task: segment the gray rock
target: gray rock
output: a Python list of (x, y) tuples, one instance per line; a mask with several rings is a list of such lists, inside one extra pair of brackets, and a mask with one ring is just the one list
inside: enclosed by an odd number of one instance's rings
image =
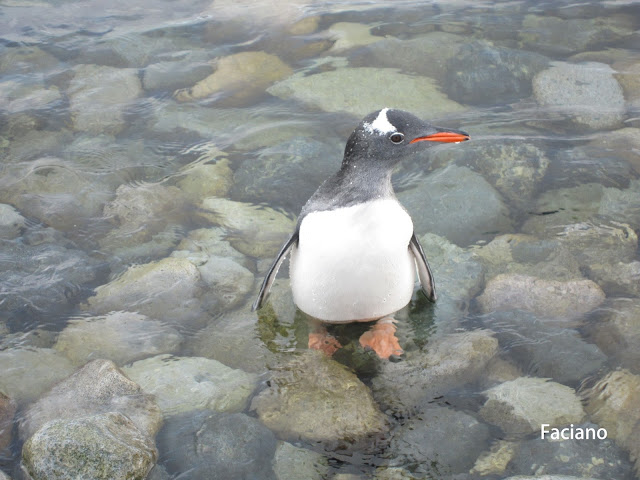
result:
[(211, 410), (223, 412), (237, 412), (243, 410), (247, 403), (249, 397), (255, 389), (257, 380), (256, 376), (237, 369), (232, 369), (215, 360), (196, 357), (177, 357), (170, 355), (159, 355), (154, 357), (138, 361), (123, 368), (124, 373), (141, 387), (144, 392), (155, 397), (163, 413), (167, 416), (206, 408)]
[(614, 77), (614, 72), (608, 65), (594, 62), (579, 64), (573, 64), (561, 62), (555, 62), (552, 66), (536, 75), (533, 80), (533, 89), (535, 97), (539, 105), (550, 108), (567, 115), (575, 126), (592, 130), (608, 128), (613, 128), (619, 125), (625, 112), (625, 102), (622, 89)]
[(607, 295), (612, 296), (640, 296), (640, 260), (629, 263), (620, 262), (616, 264), (597, 264), (587, 267), (587, 272), (588, 276), (601, 286)]
[(273, 469), (278, 480), (296, 480), (302, 478), (313, 480), (321, 480), (327, 478), (328, 474), (328, 463), (326, 458), (320, 454), (307, 449), (297, 447), (287, 442), (281, 442), (276, 450), (273, 462)]
[(543, 317), (558, 317), (568, 319), (575, 319), (594, 309), (604, 301), (605, 295), (598, 285), (589, 279), (564, 281), (547, 280), (527, 275), (511, 274), (500, 274), (487, 282), (484, 292), (477, 300), (482, 310), (486, 313), (498, 310), (515, 310), (520, 309), (529, 311)]
[(203, 52), (196, 56), (191, 51), (187, 59), (177, 59), (174, 61), (162, 61), (148, 65), (143, 71), (142, 82), (143, 88), (147, 91), (165, 90), (171, 92), (177, 89), (184, 88), (195, 84), (213, 73), (214, 68), (207, 60), (208, 55)]
[(0, 390), (0, 453), (11, 444), (13, 424), (13, 421), (17, 406), (15, 402), (9, 397), (4, 394)]
[(39, 73), (50, 70), (51, 68), (59, 66), (59, 59), (48, 53), (39, 47), (34, 45), (14, 44), (9, 48), (5, 49), (0, 55), (0, 71), (4, 74), (18, 74)]
[(237, 478), (258, 478), (272, 480), (276, 478), (271, 465), (277, 444), (274, 434), (258, 421), (243, 414), (228, 414), (206, 411), (180, 415), (169, 418), (159, 436), (158, 441), (161, 457), (167, 457), (165, 463), (172, 474), (189, 472), (189, 478), (196, 480), (211, 480)]
[(340, 450), (355, 448), (361, 449), (369, 447), (374, 438), (386, 429), (386, 419), (375, 403), (368, 388), (352, 373), (344, 366), (316, 351), (309, 350), (273, 371), (270, 386), (253, 399), (251, 408), (256, 411), (261, 421), (281, 437), (296, 440), (300, 439), (332, 446)]
[[(360, 67), (362, 68), (344, 68), (308, 75), (303, 72), (292, 76), (274, 85), (267, 90), (271, 94), (283, 99), (294, 99), (329, 112), (345, 112), (362, 117), (386, 105), (414, 112), (418, 116), (432, 118), (464, 110), (461, 105), (447, 98), (438, 88), (434, 81), (427, 77), (411, 76), (399, 73), (396, 69)], [(422, 98), (418, 105), (415, 101), (416, 97)], [(392, 89), (380, 86), (395, 85)]]
[(19, 236), (25, 225), (26, 220), (16, 209), (9, 205), (4, 204), (0, 204), (0, 239), (13, 239)]
[(479, 412), (482, 418), (488, 422), (498, 426), (506, 433), (516, 435), (539, 432), (542, 424), (548, 424), (551, 428), (568, 425), (572, 423), (576, 424), (583, 420), (585, 413), (579, 399), (572, 388), (541, 378), (521, 377), (515, 380), (502, 383), (486, 391), (487, 401)]
[(396, 458), (391, 460), (391, 465), (396, 467), (400, 464), (407, 467), (410, 471), (429, 476), (433, 475), (437, 476), (468, 472), (481, 452), (486, 448), (490, 438), (489, 428), (470, 415), (443, 407), (431, 407), (422, 413), (420, 417), (413, 418), (400, 427), (394, 432), (390, 448)]
[(11, 397), (17, 402), (21, 403), (35, 400), (43, 394), (49, 388), (72, 373), (74, 368), (70, 361), (63, 355), (51, 349), (45, 348), (11, 348), (0, 351), (0, 369), (3, 373), (0, 377), (0, 391)]
[(89, 478), (99, 480), (126, 479), (144, 479), (152, 468), (157, 458), (157, 453), (154, 443), (146, 434), (142, 433), (130, 419), (121, 413), (107, 412), (75, 418), (54, 419), (46, 423), (27, 440), (23, 446), (22, 457), (24, 466), (34, 480), (47, 479)]
[(463, 103), (486, 105), (493, 105), (497, 97), (501, 102), (508, 103), (530, 95), (532, 91), (531, 81), (534, 76), (548, 65), (549, 59), (536, 53), (496, 46), (488, 42), (477, 41), (463, 46), (456, 55), (449, 60), (446, 78), (444, 83), (446, 92), (451, 98)]
[(223, 152), (213, 152), (211, 151), (207, 153), (206, 157), (188, 165), (174, 175), (179, 179), (176, 184), (192, 204), (198, 205), (203, 198), (214, 196), (222, 197), (226, 197), (233, 185), (233, 172), (229, 165), (229, 161)]
[(114, 312), (101, 317), (87, 317), (71, 320), (65, 329), (60, 333), (54, 349), (66, 355), (75, 365), (84, 365), (87, 361), (98, 358), (108, 359), (120, 365), (133, 361), (163, 353), (173, 353), (177, 351), (183, 339), (181, 335), (173, 328), (139, 314), (128, 312)]
[(513, 476), (503, 479), (506, 480), (599, 480), (592, 477), (586, 477), (582, 476), (578, 477), (577, 476), (561, 475), (554, 475), (545, 475), (525, 476), (521, 475)]
[(139, 431), (150, 439), (154, 438), (162, 423), (162, 413), (151, 396), (145, 394), (139, 386), (123, 375), (113, 362), (105, 360), (94, 360), (58, 384), (28, 408), (20, 422), (19, 428), (21, 439), (27, 439), (52, 420), (64, 421), (85, 416), (110, 412), (123, 414), (132, 421)]
[(0, 480), (11, 480), (4, 472), (0, 470)]
[(640, 180), (636, 179), (629, 182), (629, 188), (625, 189), (607, 188), (603, 189), (603, 195), (600, 204), (599, 213), (604, 216), (618, 222), (626, 223), (636, 230), (640, 230)]
[(242, 303), (253, 289), (254, 283), (254, 276), (252, 272), (232, 259), (220, 256), (210, 256), (205, 264), (197, 265), (202, 279), (209, 286), (211, 296), (207, 299), (210, 305), (215, 299), (216, 309), (225, 311), (237, 306)]
[(15, 114), (27, 112), (31, 112), (35, 110), (45, 110), (52, 107), (52, 104), (61, 100), (61, 95), (57, 87), (53, 86), (48, 88), (45, 87), (42, 81), (20, 82), (13, 80), (8, 80), (0, 83), (0, 111), (4, 110), (9, 114)]
[(399, 193), (398, 198), (411, 214), (414, 224), (414, 229), (418, 235), (428, 232), (443, 236), (457, 245), (464, 246), (495, 234), (513, 230), (508, 215), (508, 211), (497, 191), (480, 175), (467, 168), (453, 165), (433, 172), (418, 187)]

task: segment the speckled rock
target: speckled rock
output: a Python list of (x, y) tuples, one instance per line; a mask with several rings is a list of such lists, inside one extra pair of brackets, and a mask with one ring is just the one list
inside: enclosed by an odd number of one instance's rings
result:
[(464, 246), (495, 233), (511, 231), (512, 227), (508, 211), (499, 194), (483, 177), (467, 168), (453, 165), (436, 171), (431, 174), (416, 187), (402, 192), (397, 195), (402, 204), (408, 209), (412, 216), (415, 231), (419, 234), (428, 232), (443, 236), (457, 245)]
[(215, 72), (188, 89), (178, 90), (175, 94), (176, 99), (180, 101), (190, 101), (209, 97), (222, 102), (227, 106), (241, 106), (251, 102), (264, 93), (265, 89), (275, 82), (291, 75), (292, 69), (276, 56), (263, 52), (241, 52), (218, 59)]
[(51, 349), (29, 347), (31, 348), (11, 348), (0, 351), (0, 369), (3, 373), (0, 377), (0, 391), (9, 396), (19, 403), (31, 401), (38, 398), (49, 388), (72, 373), (74, 368), (70, 361), (63, 355)]
[(139, 386), (124, 375), (113, 362), (106, 360), (94, 360), (55, 386), (27, 409), (19, 424), (19, 431), (22, 439), (27, 439), (49, 422), (53, 420), (68, 420), (85, 416), (110, 412), (123, 414), (132, 421), (140, 432), (152, 439), (162, 425), (162, 413), (151, 396), (145, 394)]
[(17, 210), (10, 205), (0, 204), (0, 239), (13, 239), (19, 236), (22, 229), (24, 228), (26, 220)]
[(555, 427), (567, 425), (571, 423), (577, 424), (584, 418), (585, 414), (579, 398), (572, 389), (566, 386), (540, 378), (522, 377), (512, 381), (505, 382), (486, 391), (487, 401), (479, 412), (482, 418), (491, 423), (498, 426), (508, 434), (526, 434), (538, 432), (542, 423)]
[(235, 412), (243, 410), (249, 397), (255, 388), (257, 380), (256, 376), (236, 369), (229, 368), (217, 361), (198, 357), (177, 357), (170, 355), (160, 355), (147, 359), (138, 361), (123, 368), (125, 374), (140, 385), (147, 394), (154, 395), (160, 408), (166, 416), (205, 408), (222, 412)]
[(10, 445), (12, 437), (13, 421), (17, 406), (13, 400), (0, 391), (0, 452), (1, 452)]
[(419, 417), (413, 418), (397, 429), (394, 433), (391, 442), (391, 449), (397, 457), (391, 460), (391, 466), (403, 465), (407, 467), (410, 471), (429, 476), (442, 472), (455, 473), (468, 472), (475, 462), (480, 453), (486, 448), (489, 440), (489, 428), (468, 414), (443, 407), (431, 407), (423, 412)]
[(72, 117), (75, 130), (98, 134), (102, 133), (117, 134), (125, 128), (124, 109), (139, 96), (142, 91), (137, 69), (116, 68), (86, 64), (74, 67), (74, 76), (69, 85), (67, 92), (69, 99)]
[(309, 441), (332, 445), (340, 450), (352, 448), (365, 448), (371, 441), (369, 437), (378, 435), (386, 429), (386, 419), (375, 404), (368, 388), (352, 373), (344, 366), (316, 351), (306, 351), (300, 356), (274, 370), (270, 382), (271, 386), (254, 398), (251, 406), (257, 413), (261, 421), (280, 436), (288, 439)]
[(260, 258), (275, 256), (284, 242), (291, 234), (295, 227), (295, 220), (271, 208), (247, 203), (233, 201), (221, 198), (211, 197), (203, 200), (199, 214), (213, 223), (225, 227), (229, 232), (228, 239), (233, 247), (244, 254)]
[(231, 414), (203, 411), (170, 417), (159, 435), (158, 441), (162, 463), (166, 464), (171, 474), (182, 474), (189, 471), (189, 478), (195, 480), (221, 480), (235, 478), (258, 478), (268, 480), (276, 480), (272, 467), (272, 462), (277, 442), (272, 432), (256, 419), (240, 413)]
[(533, 89), (536, 100), (541, 106), (551, 108), (567, 115), (572, 122), (578, 127), (592, 129), (612, 128), (619, 126), (625, 112), (625, 102), (622, 89), (614, 77), (614, 72), (608, 65), (595, 62), (576, 64), (560, 62), (555, 62), (552, 66), (536, 75), (533, 80)]
[[(225, 197), (233, 185), (233, 172), (230, 167), (228, 158), (217, 158), (213, 163), (209, 161), (205, 163), (198, 162), (189, 165), (181, 170), (176, 176), (180, 175), (177, 185), (193, 205), (198, 205), (203, 198), (214, 196), (219, 197)], [(221, 152), (218, 156), (223, 157)]]
[(604, 301), (605, 295), (598, 285), (590, 280), (570, 280), (565, 282), (552, 280), (546, 280), (531, 276), (515, 274), (501, 274), (488, 281), (484, 292), (478, 299), (478, 303), (484, 312), (521, 309), (530, 311), (543, 317), (561, 317), (569, 319), (576, 318), (594, 309)]
[[(464, 110), (461, 105), (449, 99), (441, 92), (433, 80), (427, 77), (410, 76), (400, 73), (395, 69), (362, 67), (360, 68), (339, 68), (335, 70), (309, 75), (303, 73), (295, 74), (269, 88), (268, 92), (282, 99), (292, 98), (328, 112), (345, 112), (362, 117), (380, 108), (381, 105), (392, 105), (396, 108), (413, 111), (416, 115), (431, 118)], [(381, 85), (394, 85), (394, 89), (380, 88)], [(415, 102), (416, 97), (421, 99), (420, 103)]]
[(295, 480), (302, 478), (313, 480), (321, 480), (327, 478), (328, 474), (328, 463), (326, 458), (320, 454), (304, 448), (299, 448), (287, 442), (281, 442), (276, 450), (273, 462), (273, 469), (278, 480)]
[(65, 329), (59, 334), (55, 349), (64, 354), (76, 365), (84, 365), (87, 361), (98, 358), (108, 359), (120, 365), (133, 361), (163, 353), (173, 353), (177, 351), (183, 338), (174, 328), (136, 313), (126, 312), (114, 312), (100, 317), (87, 317), (71, 320)]
[(34, 480), (61, 480), (71, 478), (89, 478), (97, 480), (132, 479), (144, 479), (152, 468), (157, 458), (157, 453), (154, 443), (146, 434), (142, 433), (130, 419), (121, 413), (107, 412), (76, 418), (54, 419), (46, 423), (25, 442), (22, 453), (23, 466)]

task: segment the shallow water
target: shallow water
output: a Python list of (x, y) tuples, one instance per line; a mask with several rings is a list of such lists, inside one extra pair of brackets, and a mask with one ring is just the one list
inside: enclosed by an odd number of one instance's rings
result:
[[(640, 4), (634, 2), (315, 2), (307, 0), (243, 2), (80, 2), (12, 0), (0, 5), (0, 394), (0, 438), (0, 470), (21, 479), (22, 425), (33, 402), (90, 360), (108, 358), (156, 398), (166, 422), (157, 435), (158, 465), (148, 478), (209, 478), (213, 470), (228, 478), (502, 478), (517, 475), (552, 474), (599, 478), (637, 479), (640, 425), (636, 400), (640, 400), (640, 268), (637, 237), (640, 225)], [(339, 166), (345, 140), (364, 114), (386, 106), (404, 108), (439, 125), (469, 131), (471, 142), (436, 147), (403, 161), (393, 179), (397, 194), (409, 211), (435, 275), (440, 301), (432, 306), (417, 292), (408, 308), (396, 315), (404, 357), (399, 363), (382, 362), (357, 344), (367, 325), (340, 326), (331, 331), (343, 346), (330, 361), (308, 355), (309, 322), (292, 305), (285, 264), (266, 308), (255, 314), (249, 310), (266, 270), (308, 196)], [(540, 423), (592, 425), (608, 430), (608, 441), (540, 441)], [(202, 410), (219, 412), (198, 453), (182, 451), (204, 420)], [(515, 388), (525, 413), (512, 420), (509, 406), (495, 406), (504, 385)], [(183, 361), (184, 376), (157, 374), (156, 386), (144, 379), (144, 369), (162, 368)], [(244, 424), (238, 457), (210, 455), (206, 447), (222, 450)], [(622, 395), (615, 406), (602, 399)], [(533, 378), (551, 379), (542, 388)]]

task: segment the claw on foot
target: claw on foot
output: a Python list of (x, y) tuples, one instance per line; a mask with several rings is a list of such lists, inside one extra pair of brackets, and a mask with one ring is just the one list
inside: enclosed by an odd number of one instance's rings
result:
[(383, 359), (388, 359), (392, 355), (401, 355), (403, 351), (399, 344), (398, 340), (395, 336), (396, 327), (391, 323), (382, 323), (378, 322), (371, 329), (363, 334), (360, 338), (360, 344), (363, 348), (374, 350), (379, 357)]
[(338, 349), (342, 348), (342, 346), (335, 337), (331, 336), (328, 332), (323, 332), (309, 333), (309, 340), (308, 345), (310, 349), (319, 350), (331, 357)]

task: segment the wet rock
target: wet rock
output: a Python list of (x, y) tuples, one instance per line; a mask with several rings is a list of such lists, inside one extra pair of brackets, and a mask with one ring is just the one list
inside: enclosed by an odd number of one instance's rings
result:
[(337, 22), (330, 26), (327, 30), (325, 34), (335, 41), (329, 52), (339, 52), (353, 48), (370, 44), (382, 40), (381, 36), (375, 36), (371, 34), (371, 27), (363, 24), (350, 22)]
[(229, 233), (229, 241), (234, 248), (246, 255), (261, 258), (275, 256), (284, 242), (294, 230), (295, 226), (294, 220), (271, 208), (247, 203), (233, 201), (221, 198), (210, 197), (204, 200), (201, 205), (202, 210), (198, 214), (215, 224), (225, 227)]
[(453, 165), (434, 172), (427, 177), (418, 187), (398, 193), (398, 197), (401, 202), (411, 213), (415, 231), (419, 234), (425, 232), (434, 233), (445, 237), (457, 245), (464, 246), (496, 233), (510, 231), (512, 228), (507, 209), (497, 191), (480, 175), (467, 168)]
[[(274, 85), (267, 90), (271, 94), (283, 99), (294, 99), (328, 112), (345, 112), (362, 117), (380, 108), (381, 105), (392, 105), (396, 108), (413, 111), (416, 115), (432, 118), (462, 110), (462, 106), (446, 97), (438, 88), (431, 78), (405, 75), (395, 69), (362, 67), (360, 68), (339, 68), (335, 70), (309, 75), (302, 73), (296, 74)], [(380, 85), (394, 85), (393, 89), (380, 89)], [(422, 99), (419, 106), (415, 101), (416, 96)]]
[(505, 382), (486, 391), (487, 401), (479, 412), (482, 418), (488, 422), (498, 426), (507, 434), (526, 434), (539, 432), (541, 423), (549, 424), (551, 428), (580, 422), (585, 416), (580, 400), (572, 388), (541, 378), (522, 377), (512, 381)]
[(591, 265), (587, 270), (588, 276), (601, 286), (602, 289), (610, 296), (640, 296), (640, 261), (628, 263), (620, 262), (616, 264), (601, 264)]
[(67, 90), (74, 127), (78, 131), (84, 131), (94, 134), (106, 133), (117, 134), (125, 128), (124, 112), (128, 105), (139, 96), (142, 90), (137, 69), (124, 69), (93, 65), (78, 65), (74, 69), (75, 74)]
[(640, 180), (636, 179), (629, 182), (629, 188), (625, 189), (607, 188), (603, 189), (603, 194), (600, 205), (599, 213), (604, 216), (618, 222), (626, 223), (636, 230), (640, 230)]
[(541, 106), (551, 108), (568, 116), (575, 126), (594, 130), (598, 129), (613, 128), (619, 125), (625, 112), (625, 102), (621, 87), (613, 76), (614, 72), (608, 65), (595, 62), (590, 62), (579, 64), (573, 64), (561, 62), (554, 62), (552, 66), (536, 75), (533, 80), (533, 90), (536, 100)]
[(640, 72), (640, 56), (634, 51), (626, 51), (624, 55), (612, 64), (613, 69), (617, 72), (616, 77), (624, 91), (626, 101), (634, 108), (640, 107), (640, 81), (638, 81), (638, 76)]
[(636, 172), (640, 174), (640, 157), (635, 153), (640, 147), (640, 128), (623, 128), (615, 131), (605, 133), (597, 136), (589, 143), (594, 146), (601, 149), (603, 153), (614, 159), (621, 159), (629, 163)]
[(17, 43), (3, 51), (0, 55), (0, 72), (4, 74), (27, 74), (40, 73), (51, 69), (58, 66), (60, 62), (57, 58), (35, 45), (17, 44)]
[(11, 480), (4, 472), (0, 470), (0, 480)]
[(328, 466), (327, 459), (321, 455), (305, 448), (299, 448), (287, 442), (281, 442), (276, 450), (273, 462), (273, 469), (278, 480), (295, 480), (302, 478), (313, 480), (321, 480), (328, 477)]
[(102, 414), (111, 412), (121, 414), (131, 420), (137, 429), (152, 440), (162, 424), (162, 413), (151, 396), (145, 394), (139, 386), (124, 375), (113, 362), (106, 360), (94, 360), (55, 386), (28, 408), (20, 422), (19, 428), (21, 439), (27, 439), (54, 419), (66, 421), (90, 415)]
[(130, 419), (121, 413), (107, 412), (76, 418), (54, 419), (44, 425), (27, 440), (23, 447), (22, 456), (24, 466), (33, 479), (49, 479), (90, 478), (98, 480), (106, 480), (130, 478), (145, 478), (153, 466), (157, 457), (157, 452), (153, 441), (138, 429)]
[(305, 351), (301, 356), (273, 371), (270, 386), (253, 399), (251, 408), (256, 411), (261, 421), (280, 436), (287, 439), (311, 441), (333, 446), (341, 450), (352, 448), (365, 448), (371, 441), (370, 437), (374, 437), (386, 429), (386, 419), (375, 404), (368, 388), (351, 372), (347, 368), (322, 354), (315, 351)]
[(472, 474), (477, 474), (484, 476), (494, 474), (503, 475), (508, 464), (514, 456), (517, 444), (505, 440), (501, 440), (496, 442), (492, 445), (490, 450), (485, 452), (479, 456), (470, 472)]
[[(539, 435), (534, 438), (520, 443), (515, 450), (514, 458), (509, 462), (506, 474), (516, 475), (572, 475), (576, 477), (611, 478), (632, 480), (634, 478), (631, 465), (628, 460), (626, 455), (611, 439), (579, 440), (568, 440), (554, 441), (547, 438), (541, 439)], [(599, 426), (591, 423), (574, 426), (574, 430), (592, 428), (597, 431)]]
[(25, 225), (26, 220), (16, 209), (9, 205), (4, 204), (0, 204), (0, 239), (13, 239), (19, 236)]
[(241, 52), (218, 59), (215, 72), (192, 87), (177, 91), (174, 97), (180, 101), (185, 102), (209, 97), (227, 106), (241, 106), (251, 102), (264, 93), (265, 89), (274, 83), (291, 75), (292, 69), (276, 56), (262, 52)]
[(367, 67), (374, 66), (400, 69), (401, 71), (415, 73), (436, 79), (440, 82), (444, 77), (447, 70), (448, 61), (457, 55), (465, 38), (459, 35), (442, 32), (432, 32), (416, 38), (406, 40), (393, 37), (382, 38), (378, 37), (378, 41), (351, 54), (350, 64), (357, 67)]
[(166, 464), (171, 473), (189, 472), (189, 478), (196, 480), (212, 480), (236, 478), (261, 478), (272, 480), (276, 478), (271, 465), (277, 442), (272, 432), (257, 420), (240, 413), (229, 414), (204, 411), (171, 417), (167, 420), (158, 440), (161, 457), (166, 456)]
[(473, 466), (477, 457), (485, 449), (490, 437), (488, 427), (468, 414), (443, 407), (431, 407), (422, 413), (420, 417), (413, 418), (396, 430), (391, 441), (391, 449), (397, 457), (391, 460), (391, 466), (404, 466), (410, 471), (429, 476), (433, 475), (450, 474), (468, 472)]
[(75, 365), (84, 365), (87, 361), (98, 358), (108, 359), (120, 365), (133, 361), (163, 353), (173, 353), (177, 351), (182, 341), (182, 337), (174, 328), (136, 313), (126, 312), (116, 312), (100, 317), (88, 317), (71, 320), (67, 326), (60, 334), (54, 349), (66, 355)]
[(139, 385), (147, 394), (154, 395), (165, 416), (206, 408), (211, 410), (223, 412), (235, 412), (243, 410), (256, 385), (256, 376), (239, 370), (230, 368), (217, 361), (198, 357), (177, 357), (170, 355), (159, 355), (154, 357), (138, 361), (123, 368), (124, 373)]
[(605, 298), (604, 293), (597, 284), (590, 280), (575, 280), (563, 281), (547, 280), (527, 275), (511, 274), (501, 274), (488, 281), (484, 292), (477, 300), (483, 312), (490, 312), (498, 310), (511, 310), (520, 309), (529, 311), (543, 317), (562, 317), (570, 319), (579, 317), (595, 308), (603, 302)]
[(13, 400), (0, 391), (0, 453), (11, 444), (13, 424), (13, 421), (17, 406)]
[(142, 86), (147, 91), (155, 91), (159, 90), (172, 91), (190, 86), (199, 82), (213, 73), (214, 69), (212, 65), (208, 62), (208, 55), (204, 52), (189, 52), (187, 59), (179, 58), (172, 60), (162, 61), (148, 65), (143, 71), (142, 76)]
[(71, 374), (75, 370), (68, 358), (51, 349), (40, 348), (12, 348), (0, 351), (0, 369), (3, 373), (0, 377), (0, 390), (19, 403), (31, 401), (37, 398), (54, 384)]
[(502, 102), (508, 103), (530, 95), (532, 91), (531, 81), (534, 76), (548, 65), (549, 61), (546, 57), (536, 53), (496, 46), (488, 42), (478, 41), (462, 46), (457, 54), (449, 60), (447, 73), (444, 85), (447, 93), (451, 98), (463, 103), (486, 105), (493, 105), (496, 98), (500, 98)]
[[(424, 408), (435, 398), (443, 395), (451, 390), (479, 380), (491, 359), (498, 353), (498, 342), (489, 331), (476, 330), (469, 332), (449, 334), (432, 341), (424, 348), (425, 352), (407, 352), (406, 361), (395, 363), (385, 363), (379, 375), (373, 378), (372, 386), (376, 400), (385, 407), (401, 414), (408, 414)], [(398, 389), (398, 385), (403, 385), (402, 389)]]
[(196, 266), (186, 259), (169, 257), (156, 262), (132, 266), (118, 278), (97, 288), (95, 296), (89, 298), (84, 308), (94, 314), (101, 315), (120, 310), (133, 311), (154, 319), (176, 326), (184, 326), (193, 322), (198, 323), (201, 312), (199, 298), (202, 293), (201, 276)]
[(61, 95), (57, 87), (54, 86), (47, 88), (40, 82), (20, 82), (12, 80), (8, 80), (0, 83), (0, 111), (3, 110), (9, 114), (15, 114), (25, 112), (31, 112), (35, 110), (45, 110), (51, 107), (52, 104), (61, 100)]
[(640, 300), (633, 298), (611, 298), (595, 311), (592, 321), (587, 325), (587, 329), (594, 342), (608, 355), (615, 359), (616, 363), (636, 374), (640, 374)]
[(527, 312), (519, 311), (497, 312), (483, 318), (484, 325), (495, 333), (502, 350), (509, 352), (509, 356), (526, 374), (538, 377), (551, 378), (559, 383), (579, 385), (581, 381), (598, 371), (607, 362), (607, 357), (597, 346), (582, 340), (576, 330), (569, 328), (562, 328), (546, 322)]
[[(176, 184), (193, 205), (197, 205), (205, 198), (214, 196), (219, 197), (225, 197), (233, 185), (233, 172), (229, 165), (229, 160), (225, 158), (220, 158), (213, 162), (191, 164), (184, 168), (178, 175), (184, 175)], [(221, 157), (225, 154), (220, 153)]]
[(211, 298), (207, 298), (209, 303), (215, 302), (217, 309), (224, 310), (228, 310), (242, 303), (253, 289), (254, 283), (254, 275), (249, 270), (232, 259), (220, 256), (211, 256), (203, 265), (197, 265), (202, 279), (210, 289)]

